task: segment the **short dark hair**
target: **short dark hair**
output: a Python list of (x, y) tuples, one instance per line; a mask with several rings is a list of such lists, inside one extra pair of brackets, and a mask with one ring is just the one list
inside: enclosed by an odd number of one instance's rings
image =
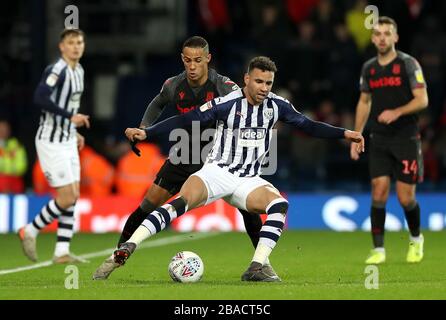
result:
[(247, 73), (256, 68), (265, 71), (277, 72), (277, 68), (275, 63), (269, 57), (264, 56), (260, 56), (253, 58), (249, 63)]
[(85, 38), (85, 34), (84, 33), (81, 29), (67, 28), (60, 33), (60, 41), (62, 41), (68, 36), (74, 35), (79, 36), (81, 36)]
[(395, 32), (397, 32), (398, 26), (397, 28), (397, 24), (395, 20), (387, 16), (380, 16), (378, 20), (378, 24), (389, 24), (394, 26)]
[(208, 53), (209, 53), (209, 45), (207, 41), (202, 37), (198, 36), (194, 36), (189, 38), (183, 43), (182, 49), (186, 48), (184, 47), (195, 48), (201, 48)]

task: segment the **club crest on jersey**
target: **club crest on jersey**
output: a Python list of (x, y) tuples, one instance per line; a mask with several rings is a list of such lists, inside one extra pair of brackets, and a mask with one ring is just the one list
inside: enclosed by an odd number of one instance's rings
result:
[(214, 92), (207, 92), (206, 97), (206, 101), (210, 101), (210, 100), (214, 99)]
[(266, 108), (263, 112), (264, 117), (269, 120), (271, 120), (273, 118), (274, 114), (274, 110), (269, 108), (267, 110)]
[(401, 67), (400, 69), (400, 64), (394, 64), (392, 68), (393, 75), (394, 74), (396, 75), (401, 73), (400, 72)]

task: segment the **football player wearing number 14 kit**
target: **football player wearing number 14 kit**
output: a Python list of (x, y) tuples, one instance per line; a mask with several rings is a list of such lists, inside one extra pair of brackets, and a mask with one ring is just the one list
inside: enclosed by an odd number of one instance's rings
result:
[[(420, 208), (415, 198), (416, 183), (421, 182), (423, 175), (423, 163), (419, 130), (417, 124), (417, 113), (428, 106), (428, 97), (421, 67), (414, 58), (402, 52), (395, 50), (395, 45), (398, 40), (397, 25), (392, 18), (381, 16), (374, 28), (372, 35), (372, 41), (377, 49), (377, 57), (373, 58), (365, 63), (362, 70), (360, 85), (361, 94), (357, 107), (355, 126), (356, 131), (362, 132), (370, 114), (370, 150), (369, 169), (372, 182), (371, 229), (374, 247), (366, 261), (366, 264), (380, 264), (385, 262), (386, 256), (384, 248), (384, 230), (386, 211), (386, 204), (389, 194), (391, 177), (396, 178), (396, 192), (406, 217), (410, 233), (409, 250), (407, 254), (407, 262), (412, 263), (420, 262), (423, 257), (423, 236), (420, 232)], [(360, 157), (356, 150), (356, 143), (351, 144), (351, 156), (354, 161)]]

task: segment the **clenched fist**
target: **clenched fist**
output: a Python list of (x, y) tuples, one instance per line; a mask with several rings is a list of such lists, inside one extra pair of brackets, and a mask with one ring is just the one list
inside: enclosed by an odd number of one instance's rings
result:
[(136, 140), (137, 141), (142, 141), (146, 139), (147, 137), (146, 133), (144, 130), (137, 128), (128, 128), (125, 130), (125, 134), (128, 139), (133, 142)]

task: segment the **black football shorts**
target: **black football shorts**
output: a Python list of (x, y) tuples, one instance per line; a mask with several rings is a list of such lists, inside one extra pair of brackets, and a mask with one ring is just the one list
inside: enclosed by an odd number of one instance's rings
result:
[(177, 194), (180, 190), (182, 186), (189, 176), (202, 168), (202, 164), (193, 164), (189, 165), (181, 164), (172, 164), (168, 158), (160, 169), (154, 182), (157, 185), (168, 191), (169, 193), (173, 195)]
[(408, 138), (381, 136), (372, 133), (370, 136), (369, 167), (370, 175), (372, 179), (382, 176), (388, 176), (393, 177), (397, 180), (410, 184), (414, 184), (422, 182), (424, 169), (423, 164), (423, 158), (420, 137), (416, 136)]

